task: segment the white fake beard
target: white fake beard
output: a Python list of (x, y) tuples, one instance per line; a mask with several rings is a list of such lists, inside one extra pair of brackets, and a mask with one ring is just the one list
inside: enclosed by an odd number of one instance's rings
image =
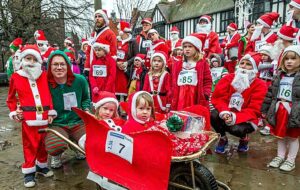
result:
[(200, 25), (199, 22), (196, 26), (196, 33), (203, 33), (207, 34), (210, 33), (211, 29), (211, 24), (204, 24)]
[(38, 79), (42, 73), (41, 64), (37, 62), (33, 63), (28, 62), (23, 60), (22, 63), (22, 70), (29, 75), (29, 79), (34, 80)]
[(43, 46), (41, 47), (39, 47), (39, 49), (41, 52), (41, 54), (43, 54), (47, 51), (48, 47), (48, 44), (43, 44)]
[(171, 41), (177, 41), (179, 38), (179, 36), (176, 32), (175, 34), (171, 34), (170, 37)]
[(125, 33), (124, 32), (120, 30), (119, 32), (119, 36), (121, 36)]
[(257, 26), (256, 25), (255, 30), (252, 35), (250, 41), (254, 41), (255, 40), (261, 35), (263, 26)]
[(284, 50), (284, 47), (282, 39), (279, 39), (275, 41), (274, 44), (272, 53), (273, 57), (270, 58), (277, 60), (278, 60), (282, 51)]
[(252, 83), (256, 76), (256, 72), (252, 70), (242, 69), (243, 68), (238, 68), (235, 73), (235, 76), (231, 84), (234, 89), (238, 92), (242, 93), (245, 90), (249, 88), (251, 83)]

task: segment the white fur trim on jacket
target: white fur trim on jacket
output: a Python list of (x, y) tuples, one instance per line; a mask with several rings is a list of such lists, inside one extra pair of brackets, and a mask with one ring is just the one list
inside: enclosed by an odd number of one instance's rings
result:
[(13, 119), (14, 121), (13, 116), (15, 116), (17, 115), (16, 111), (13, 111), (9, 113), (9, 117), (12, 121)]
[(28, 126), (41, 126), (48, 125), (48, 120), (27, 120), (25, 121)]
[[(160, 93), (162, 85), (164, 81), (164, 79), (167, 73), (167, 71), (164, 71), (161, 75), (159, 80), (158, 89), (157, 87), (157, 92)], [(160, 107), (164, 112), (166, 109), (167, 108), (163, 106), (162, 101), (159, 94), (155, 95), (157, 96), (157, 99)], [(154, 91), (153, 82), (152, 76), (149, 76), (149, 82), (151, 91)]]
[(56, 110), (49, 110), (48, 113), (48, 115), (53, 116), (57, 116), (57, 114)]

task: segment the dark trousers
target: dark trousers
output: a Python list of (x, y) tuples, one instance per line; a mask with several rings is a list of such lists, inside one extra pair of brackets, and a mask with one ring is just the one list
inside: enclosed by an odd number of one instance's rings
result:
[(249, 123), (241, 123), (236, 125), (230, 126), (228, 126), (226, 125), (224, 120), (219, 117), (219, 112), (215, 109), (211, 111), (211, 124), (214, 129), (217, 133), (220, 133), (222, 137), (226, 135), (226, 132), (228, 132), (233, 135), (237, 137), (243, 138), (247, 136), (246, 135), (253, 132), (254, 130), (253, 126)]

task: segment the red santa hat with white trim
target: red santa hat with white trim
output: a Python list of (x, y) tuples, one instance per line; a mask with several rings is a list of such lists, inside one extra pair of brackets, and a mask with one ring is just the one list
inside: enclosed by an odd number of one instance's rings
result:
[(204, 42), (205, 42), (206, 34), (197, 33), (197, 34), (195, 33), (185, 37), (182, 41), (182, 45), (183, 47), (184, 43), (190, 43), (200, 52), (202, 51)]
[(288, 4), (290, 5), (297, 8), (298, 9), (300, 9), (300, 0), (290, 0), (292, 1)]
[(100, 107), (106, 103), (111, 102), (115, 103), (118, 108), (119, 104), (119, 103), (114, 93), (109, 92), (105, 91), (100, 91), (99, 96), (96, 97), (94, 103), (93, 102), (95, 109), (96, 109)]
[(45, 35), (43, 31), (42, 30), (38, 30), (34, 33), (34, 37), (37, 43), (43, 43), (41, 44), (45, 43), (48, 43), (48, 40), (47, 40)]
[(118, 27), (119, 30), (126, 33), (130, 33), (132, 30), (131, 31), (131, 26), (129, 22), (121, 21), (120, 20)]
[(99, 9), (94, 12), (94, 16), (96, 16), (96, 14), (100, 14), (100, 16), (104, 19), (106, 27), (107, 26), (109, 25), (109, 20), (107, 15), (107, 11), (103, 9)]
[(40, 51), (37, 45), (27, 45), (25, 46), (21, 49), (20, 61), (21, 60), (22, 62), (22, 59), (28, 55), (32, 55), (33, 56), (37, 59), (38, 63), (42, 64), (43, 63)]
[(182, 39), (179, 39), (176, 43), (174, 49), (182, 49), (180, 50), (184, 49), (182, 47)]
[(81, 47), (82, 49), (84, 45), (88, 45), (88, 40), (84, 38), (82, 38), (81, 41)]
[(154, 58), (155, 57), (160, 57), (163, 61), (165, 67), (167, 63), (167, 54), (166, 56), (165, 52), (161, 51), (156, 51), (151, 55), (150, 64), (151, 62), (151, 66)]
[(199, 20), (199, 22), (202, 20), (204, 20), (209, 23), (213, 22), (212, 21), (212, 17), (208, 15), (202, 15)]
[(174, 34), (179, 34), (179, 29), (175, 26), (173, 26), (170, 30), (170, 31), (171, 34), (176, 33)]
[(72, 45), (73, 47), (74, 44), (73, 39), (69, 37), (67, 37), (64, 41), (64, 43), (67, 43)]
[(238, 30), (238, 27), (236, 23), (231, 23), (226, 27), (229, 29), (234, 31)]
[(295, 28), (291, 26), (285, 25), (283, 25), (277, 33), (278, 37), (279, 37), (285, 40), (289, 41), (293, 41), (296, 37), (297, 34), (299, 30), (298, 28)]
[(271, 28), (274, 22), (277, 21), (280, 15), (278, 13), (274, 12), (269, 12), (271, 13), (267, 13), (261, 16), (257, 21), (259, 23), (263, 25), (264, 27)]
[(242, 58), (240, 61), (241, 63), (243, 60), (247, 60), (250, 61), (253, 67), (253, 70), (256, 72), (258, 72), (258, 65), (262, 62), (261, 55), (260, 53), (256, 52), (251, 52), (247, 54), (243, 57)]
[(143, 64), (145, 61), (146, 55), (144, 54), (139, 54), (141, 53), (137, 54), (134, 59), (134, 60), (138, 60), (142, 62)]
[(152, 19), (150, 18), (144, 18), (141, 23), (142, 24), (147, 23), (151, 25), (152, 25)]
[(109, 53), (110, 51), (110, 46), (108, 41), (100, 39), (99, 41), (95, 42), (92, 46), (93, 49), (98, 48), (100, 48), (106, 51), (106, 53)]

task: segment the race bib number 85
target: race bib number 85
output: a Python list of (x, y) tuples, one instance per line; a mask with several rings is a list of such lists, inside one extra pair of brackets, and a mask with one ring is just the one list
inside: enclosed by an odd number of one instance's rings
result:
[(190, 71), (181, 71), (179, 74), (177, 82), (178, 86), (189, 85), (196, 86), (198, 82), (197, 77), (197, 71), (192, 70)]
[(105, 152), (109, 152), (126, 160), (131, 163), (132, 163), (133, 151), (133, 138), (129, 136), (119, 132), (113, 131), (109, 131), (107, 135), (106, 143), (105, 148)]

